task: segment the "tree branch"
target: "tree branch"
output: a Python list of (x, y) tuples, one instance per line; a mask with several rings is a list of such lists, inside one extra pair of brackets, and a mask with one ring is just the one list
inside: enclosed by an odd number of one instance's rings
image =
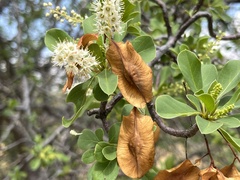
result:
[(147, 107), (150, 114), (154, 122), (155, 121), (161, 129), (165, 132), (169, 134), (177, 137), (181, 137), (188, 138), (193, 136), (198, 132), (198, 128), (196, 124), (195, 124), (190, 128), (186, 130), (182, 130), (174, 129), (165, 125), (162, 120), (158, 115), (156, 112), (152, 101), (148, 103), (147, 102)]
[(172, 29), (170, 25), (169, 17), (167, 7), (165, 3), (161, 0), (154, 0), (152, 1), (159, 5), (160, 8), (162, 9), (164, 22), (165, 22), (165, 27), (166, 25), (168, 37), (172, 36)]
[(101, 120), (103, 124), (103, 126), (106, 132), (108, 132), (109, 128), (109, 126), (107, 122), (106, 123), (106, 118), (107, 116), (111, 111), (117, 102), (123, 98), (122, 94), (120, 93), (116, 95), (107, 103), (107, 101), (102, 102), (100, 106), (100, 108), (96, 108), (89, 110), (88, 109), (87, 115), (89, 116), (96, 115), (95, 118), (100, 119), (101, 119)]

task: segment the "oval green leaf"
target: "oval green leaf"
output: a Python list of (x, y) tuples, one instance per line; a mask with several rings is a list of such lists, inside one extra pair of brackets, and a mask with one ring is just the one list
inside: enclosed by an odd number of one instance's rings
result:
[(104, 70), (100, 73), (99, 73), (97, 77), (98, 77), (99, 85), (102, 90), (105, 94), (109, 95), (113, 94), (113, 93), (116, 89), (117, 87), (118, 79), (117, 75), (113, 74), (112, 71), (106, 69)]
[(94, 153), (94, 149), (88, 149), (88, 150), (84, 152), (81, 158), (82, 162), (86, 164), (89, 164), (95, 161)]
[(46, 34), (44, 40), (45, 44), (50, 51), (54, 51), (54, 50), (57, 45), (57, 43), (65, 41), (73, 41), (73, 39), (64, 31), (60, 29), (54, 28), (51, 29), (46, 32)]
[(163, 118), (169, 119), (182, 116), (187, 116), (196, 115), (200, 113), (189, 106), (188, 105), (177, 100), (168, 95), (162, 95), (157, 98), (155, 104), (156, 110), (159, 116)]
[(153, 41), (151, 37), (149, 36), (145, 36), (145, 35), (143, 36), (139, 36), (132, 41), (131, 42), (134, 48), (139, 54), (146, 63), (148, 63), (155, 58), (156, 54), (156, 49)]
[(117, 149), (116, 146), (107, 146), (102, 149), (102, 154), (103, 152), (104, 157), (110, 161), (114, 160), (116, 157), (116, 153)]
[(78, 141), (77, 143), (80, 148), (84, 150), (88, 150), (87, 149), (95, 147), (95, 146), (99, 141), (98, 137), (95, 134), (95, 133), (88, 129), (85, 129), (81, 132), (83, 133), (79, 136)]
[(227, 93), (235, 87), (237, 86), (240, 81), (240, 70), (239, 72), (240, 66), (240, 61), (236, 60), (232, 60), (234, 61), (229, 61), (223, 68), (219, 73), (218, 78), (218, 82), (222, 85), (223, 89), (221, 92), (218, 97), (220, 98), (221, 97)]
[(194, 53), (188, 50), (185, 50), (180, 52), (177, 58), (178, 66), (190, 88), (194, 93), (202, 88), (202, 84), (201, 67), (201, 63), (197, 57)]
[(197, 116), (196, 117), (196, 122), (201, 133), (204, 134), (209, 134), (214, 132), (222, 126), (224, 124), (221, 122), (215, 121), (211, 121), (201, 118), (203, 117)]

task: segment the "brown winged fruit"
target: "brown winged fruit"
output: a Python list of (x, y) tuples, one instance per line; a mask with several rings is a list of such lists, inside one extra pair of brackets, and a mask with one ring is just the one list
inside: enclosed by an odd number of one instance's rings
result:
[(150, 116), (145, 116), (140, 113), (137, 108), (133, 108), (129, 116), (124, 116), (120, 129), (119, 137), (118, 141), (117, 150), (117, 159), (120, 167), (123, 172), (128, 176), (132, 178), (139, 178), (143, 176), (152, 167), (154, 160), (155, 151), (154, 146), (154, 141), (153, 122)]
[(135, 50), (131, 43), (127, 41), (126, 43), (110, 41), (110, 46), (106, 54), (107, 59), (111, 67), (113, 72), (118, 76), (118, 87), (126, 100), (131, 104), (136, 107), (140, 108), (144, 108), (146, 104), (152, 99), (152, 71), (150, 67), (145, 63), (141, 57)]

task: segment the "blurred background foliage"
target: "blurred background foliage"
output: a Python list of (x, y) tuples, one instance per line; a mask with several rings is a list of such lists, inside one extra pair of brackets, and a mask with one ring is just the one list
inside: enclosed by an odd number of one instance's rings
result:
[[(56, 22), (53, 17), (45, 17), (46, 10), (42, 5), (44, 1), (40, 0), (0, 0), (0, 7), (0, 179), (74, 179), (84, 178), (87, 173), (89, 167), (80, 161), (82, 152), (77, 146), (77, 137), (69, 134), (71, 128), (80, 133), (84, 128), (96, 129), (102, 126), (98, 120), (85, 115), (79, 119), (69, 128), (63, 128), (62, 123), (62, 116), (69, 117), (73, 114), (72, 105), (65, 102), (66, 95), (61, 90), (65, 82), (65, 71), (52, 66), (50, 59), (50, 53), (45, 46), (43, 40), (46, 30), (55, 27), (61, 28), (77, 39), (83, 33), (80, 26), (73, 27), (66, 23)], [(199, 44), (200, 39), (209, 43), (217, 41), (208, 37), (199, 39), (203, 36), (208, 34), (206, 21), (199, 19), (186, 32), (184, 36), (171, 51), (162, 56), (161, 63), (153, 67), (156, 80), (156, 89), (158, 94), (184, 95), (184, 90), (178, 72), (169, 69), (169, 65), (174, 62), (176, 57), (174, 53), (185, 46), (194, 51)], [(160, 139), (157, 145), (156, 154), (156, 169), (170, 168), (182, 161), (185, 157), (187, 145), (187, 154), (190, 159), (195, 160), (206, 154), (206, 148), (203, 142), (203, 137), (198, 134), (190, 139), (176, 138), (161, 132)], [(215, 30), (221, 30), (230, 34), (240, 33), (240, 14), (240, 1), (229, 0), (221, 1), (207, 0), (201, 10), (207, 10), (213, 15)], [(150, 1), (142, 1), (142, 29), (154, 37), (157, 45), (164, 45), (166, 38), (166, 30), (161, 9)], [(196, 0), (190, 2), (183, 0), (165, 0), (173, 29), (174, 33), (182, 22), (186, 21), (193, 7), (198, 1)], [(219, 42), (217, 50), (209, 54), (206, 47), (202, 47), (204, 51), (198, 53), (207, 52), (212, 62), (219, 65), (231, 59), (239, 58), (239, 40)], [(211, 148), (217, 165), (222, 167), (232, 162), (232, 156), (229, 148), (223, 148), (224, 143), (220, 136), (210, 135)], [(90, 15), (89, 6), (91, 1), (85, 0), (52, 0), (53, 5), (66, 6), (70, 13), (72, 8), (83, 16)], [(181, 121), (170, 121), (169, 125), (177, 128), (182, 126)], [(157, 79), (160, 72), (166, 79)], [(111, 114), (111, 119), (117, 116)], [(224, 7), (229, 4), (229, 9)], [(185, 124), (186, 129), (190, 124)]]

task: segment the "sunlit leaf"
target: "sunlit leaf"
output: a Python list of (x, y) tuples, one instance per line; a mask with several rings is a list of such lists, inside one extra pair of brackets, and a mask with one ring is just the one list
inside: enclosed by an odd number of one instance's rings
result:
[(146, 64), (144, 62), (141, 57), (134, 49), (130, 42), (126, 42), (125, 44), (121, 43), (117, 43), (111, 40), (110, 46), (106, 54), (108, 60), (111, 66), (112, 70), (118, 77), (118, 86), (122, 94), (127, 101), (134, 106), (140, 108), (144, 108), (148, 102), (152, 99), (152, 71), (150, 67)]
[(95, 17), (97, 16), (93, 15), (85, 19), (84, 20), (82, 24), (83, 28), (84, 34), (88, 34), (89, 32), (89, 34), (94, 33), (96, 33), (96, 28), (94, 24), (96, 23), (95, 21)]
[(103, 138), (104, 132), (102, 128), (100, 128), (96, 130), (95, 133), (95, 134), (99, 140), (99, 141), (103, 141)]
[(196, 116), (196, 122), (201, 133), (204, 134), (209, 134), (214, 132), (218, 129), (223, 125), (223, 123), (218, 121), (212, 121), (204, 119), (201, 117), (200, 116)]
[(223, 123), (223, 125), (228, 127), (229, 128), (235, 128), (240, 127), (240, 120), (236, 118), (233, 116), (234, 117), (230, 116), (228, 116), (217, 120), (217, 122), (219, 122)]
[(200, 171), (199, 176), (200, 176), (202, 180), (205, 180), (206, 178), (206, 180), (211, 178), (212, 177), (217, 174), (217, 169), (212, 166), (209, 167)]
[(153, 122), (151, 118), (152, 117), (141, 115), (137, 109), (138, 108), (134, 108), (129, 116), (124, 116), (120, 130), (117, 149), (117, 159), (120, 167), (123, 172), (128, 176), (132, 178), (139, 178), (143, 176), (152, 167), (154, 159), (154, 152), (155, 154), (154, 145), (154, 141)]
[(186, 96), (187, 98), (197, 110), (197, 111), (201, 111), (201, 105), (199, 99), (195, 96), (191, 94), (187, 94)]
[(179, 165), (178, 166), (168, 170), (161, 170), (157, 175), (155, 178), (155, 180), (198, 180), (199, 178), (198, 174), (199, 174), (200, 171), (198, 167), (194, 166), (189, 160), (186, 160)]
[(169, 119), (181, 116), (188, 116), (195, 115), (199, 114), (199, 112), (195, 110), (186, 104), (179, 101), (175, 99), (168, 95), (160, 95), (156, 100), (155, 104), (157, 113), (163, 118)]

